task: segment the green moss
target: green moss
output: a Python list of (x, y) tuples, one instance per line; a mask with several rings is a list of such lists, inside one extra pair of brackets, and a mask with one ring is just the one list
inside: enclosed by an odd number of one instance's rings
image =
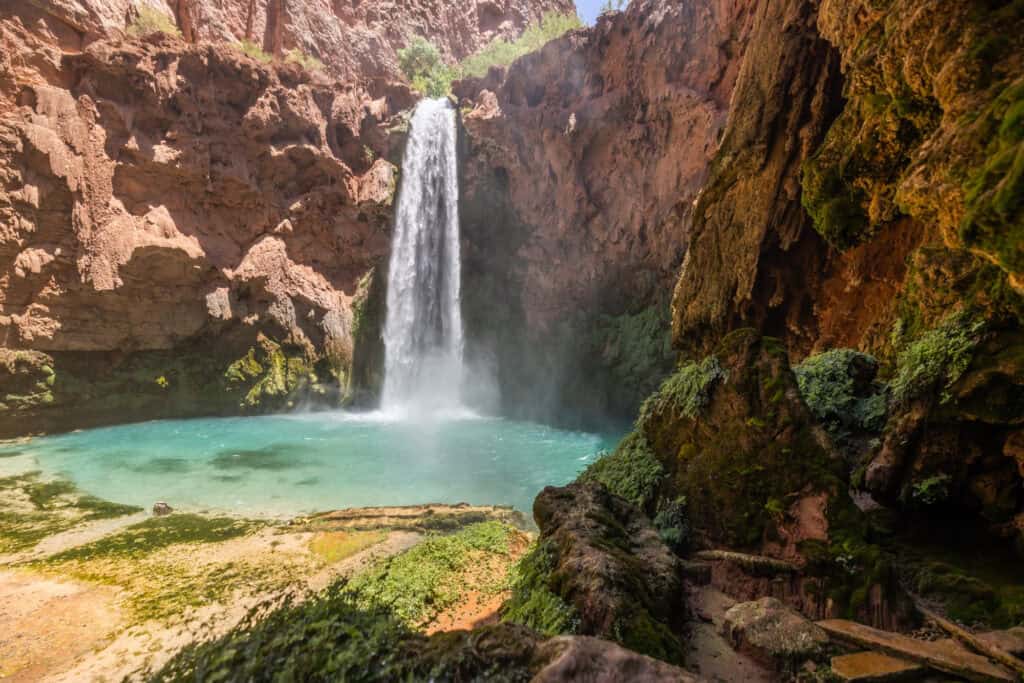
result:
[(629, 649), (663, 661), (674, 662), (679, 662), (680, 643), (677, 637), (668, 626), (652, 618), (648, 611), (641, 609), (636, 609), (627, 618), (614, 624), (612, 630), (615, 641), (620, 643)]
[(690, 363), (681, 368), (664, 382), (658, 392), (647, 399), (641, 407), (638, 422), (646, 421), (651, 414), (669, 409), (691, 419), (698, 417), (710, 400), (712, 390), (716, 383), (727, 378), (727, 373), (721, 366), (716, 356), (708, 356), (703, 361)]
[(880, 432), (885, 424), (887, 416), (887, 392), (884, 386), (857, 380), (858, 373), (867, 373), (873, 377), (878, 365), (877, 360), (872, 356), (848, 349), (834, 349), (808, 358), (793, 369), (802, 397), (817, 419), (821, 421), (837, 443), (843, 443), (853, 431)]
[(549, 541), (534, 546), (522, 557), (513, 570), (511, 586), (511, 597), (502, 608), (502, 620), (527, 626), (544, 635), (550, 636), (575, 632), (578, 624), (578, 617), (572, 607), (551, 590), (550, 584), (553, 567), (553, 549)]
[(228, 382), (235, 383), (242, 383), (259, 377), (264, 371), (263, 367), (256, 359), (256, 351), (253, 347), (247, 351), (246, 355), (230, 364), (225, 372), (225, 378)]
[(654, 518), (653, 523), (658, 532), (661, 539), (674, 553), (681, 556), (686, 554), (690, 549), (692, 544), (692, 537), (687, 510), (687, 499), (681, 496), (664, 505)]
[(627, 435), (612, 454), (604, 456), (590, 465), (580, 476), (580, 480), (590, 480), (599, 481), (612, 492), (629, 500), (642, 509), (651, 510), (664, 470), (652, 451), (644, 436), (637, 431)]
[(173, 514), (168, 516), (149, 519), (128, 527), (117, 533), (87, 544), (63, 551), (47, 558), (42, 564), (54, 565), (70, 561), (82, 561), (107, 557), (141, 557), (171, 545), (189, 543), (214, 543), (246, 535), (260, 526), (254, 522), (224, 517), (210, 518), (192, 514)]
[(31, 548), (44, 538), (69, 530), (81, 523), (95, 520), (115, 518), (139, 512), (142, 508), (110, 502), (88, 495), (82, 495), (72, 483), (65, 480), (39, 481), (39, 472), (32, 472), (0, 479), (0, 491), (6, 491), (4, 499), (0, 504), (0, 553), (17, 552)]
[[(457, 579), (474, 562), (480, 561), (480, 554), (508, 556), (512, 530), (500, 522), (490, 521), (469, 526), (451, 535), (431, 537), (409, 550), (385, 561), (380, 565), (356, 576), (350, 586), (359, 606), (369, 610), (378, 607), (386, 608), (402, 621), (412, 626), (418, 626), (428, 622), (441, 611), (454, 604), (465, 588)], [(474, 585), (475, 590), (498, 592), (502, 585)]]
[(234, 391), (242, 390), (246, 393), (240, 403), (242, 408), (259, 409), (282, 407), (301, 390), (314, 387), (318, 380), (314, 366), (302, 349), (287, 347), (260, 334), (257, 347), (250, 348), (245, 355), (230, 364), (224, 374), (228, 389)]
[(964, 216), (960, 231), (961, 237), (967, 246), (979, 248), (994, 256), (1001, 267), (1011, 272), (1024, 272), (1024, 81), (1018, 80), (1006, 86), (984, 111), (976, 125), (979, 135), (989, 132), (983, 163), (967, 172), (964, 188), (966, 196)]
[(969, 367), (975, 349), (985, 328), (985, 320), (974, 320), (969, 314), (961, 312), (947, 317), (939, 326), (928, 331), (898, 354), (896, 371), (891, 383), (893, 398), (900, 403), (905, 403), (935, 391), (940, 391), (944, 402), (949, 399), (949, 390)]

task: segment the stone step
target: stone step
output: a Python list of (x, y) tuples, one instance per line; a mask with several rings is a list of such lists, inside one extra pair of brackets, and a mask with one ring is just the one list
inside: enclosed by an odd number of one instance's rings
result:
[(918, 640), (896, 633), (883, 631), (850, 621), (834, 619), (817, 622), (820, 627), (836, 640), (917, 662), (936, 670), (972, 681), (986, 682), (995, 681), (1016, 682), (1015, 676), (981, 656), (970, 652), (961, 647), (954, 647), (946, 643)]
[(873, 651), (861, 652), (833, 657), (831, 661), (831, 670), (840, 680), (852, 683), (888, 683), (898, 681), (916, 680), (927, 671), (926, 667), (915, 662)]

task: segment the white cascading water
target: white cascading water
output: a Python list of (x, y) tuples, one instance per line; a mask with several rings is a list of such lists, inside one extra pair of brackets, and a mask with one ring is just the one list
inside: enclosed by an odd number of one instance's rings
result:
[(460, 305), (460, 283), (461, 269), (459, 236), (456, 111), (447, 99), (423, 100), (414, 111), (403, 161), (389, 268), (386, 321), (384, 326), (385, 368), (382, 408), (387, 413), (420, 414), (459, 409), (463, 369), (463, 329)]

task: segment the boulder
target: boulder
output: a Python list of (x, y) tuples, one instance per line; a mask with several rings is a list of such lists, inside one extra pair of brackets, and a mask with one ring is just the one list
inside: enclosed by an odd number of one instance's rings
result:
[(173, 512), (173, 508), (167, 503), (163, 501), (158, 501), (153, 505), (152, 512), (153, 516), (159, 517), (169, 515)]
[(737, 604), (726, 612), (722, 628), (723, 634), (735, 648), (779, 669), (792, 669), (808, 660), (813, 660), (821, 656), (829, 640), (827, 634), (812, 622), (774, 598), (763, 598), (756, 601)]
[[(505, 609), (505, 617), (548, 632), (571, 632), (614, 640), (636, 651), (675, 663), (681, 657), (680, 633), (686, 612), (680, 562), (662, 542), (656, 530), (638, 508), (594, 481), (547, 488), (535, 500), (534, 516), (540, 530), (537, 548), (523, 561), (520, 578)], [(552, 621), (552, 612), (562, 617)]]

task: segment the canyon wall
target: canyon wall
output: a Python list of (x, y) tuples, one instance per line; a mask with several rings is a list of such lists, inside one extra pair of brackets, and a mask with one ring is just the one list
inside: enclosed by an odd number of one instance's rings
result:
[(477, 362), (497, 367), (505, 410), (538, 417), (593, 421), (613, 416), (628, 417), (674, 363), (667, 332), (669, 294), (686, 250), (695, 200), (705, 182), (740, 69), (740, 59), (755, 19), (746, 2), (678, 3), (638, 0), (625, 13), (605, 13), (592, 28), (578, 30), (515, 62), (508, 70), (494, 69), (485, 77), (455, 84), (464, 108), (465, 144), (462, 195), (466, 324)]
[(498, 38), (513, 39), (548, 12), (574, 13), (573, 0), (473, 0), (455, 3), (432, 0), (136, 0), (41, 0), (29, 3), (5, 0), (10, 12), (28, 19), (40, 12), (63, 25), (72, 43), (122, 35), (141, 11), (155, 12), (167, 18), (188, 42), (246, 43), (253, 49), (279, 58), (294, 50), (319, 60), (333, 77), (348, 81), (402, 80), (396, 52), (415, 36), (427, 37), (450, 60), (460, 60)]
[[(495, 360), (512, 409), (577, 417), (631, 411), (676, 360), (658, 344), (669, 336), (682, 366), (641, 411), (637, 432), (618, 449), (626, 471), (666, 470), (676, 479), (662, 480), (652, 514), (681, 494), (692, 500), (704, 490), (689, 477), (733, 470), (767, 496), (745, 519), (717, 519), (712, 526), (739, 524), (783, 532), (775, 522), (804, 508), (784, 501), (825, 500), (837, 533), (852, 534), (845, 485), (901, 512), (902, 520), (942, 520), (988, 531), (997, 542), (1024, 547), (1021, 435), (1024, 424), (1024, 377), (1020, 257), (1024, 248), (1021, 109), (1024, 12), (1019, 3), (981, 0), (955, 4), (886, 1), (764, 0), (754, 3), (637, 1), (487, 77), (455, 84), (464, 108), (467, 146), (464, 191), (468, 282), (467, 321), (477, 332), (481, 356)], [(761, 470), (727, 447), (716, 465), (716, 430), (732, 430), (730, 443), (757, 444), (776, 415), (771, 404), (790, 392), (755, 391), (746, 421), (717, 424), (715, 379), (749, 374), (744, 366), (712, 372), (745, 328), (756, 328), (768, 353), (786, 353), (812, 412), (830, 431), (823, 500), (791, 481), (772, 491)], [(753, 372), (773, 387), (791, 384), (788, 369), (769, 373)], [(837, 489), (831, 458), (844, 463)], [(655, 414), (658, 398), (674, 409)], [(761, 551), (777, 552), (779, 543), (766, 541)], [(719, 513), (741, 515), (742, 504)], [(808, 449), (795, 439), (786, 449)]]
[[(307, 399), (337, 406), (349, 386), (362, 401), (380, 379), (379, 343), (371, 314), (373, 270), (386, 261), (402, 141), (416, 97), (397, 73), (395, 50), (411, 35), (424, 32), (453, 59), (471, 53), (495, 36), (512, 36), (545, 11), (571, 9), (571, 3), (356, 3), (350, 8), (297, 1), (217, 3), (188, 0), (145, 8), (124, 1), (45, 2), (0, 3), (0, 436), (143, 418), (279, 409)], [(236, 40), (258, 32), (275, 11), (279, 35), (270, 53), (287, 54), (302, 35), (301, 51), (325, 57), (325, 68), (243, 51)], [(136, 31), (155, 10), (176, 17), (159, 31)], [(360, 353), (354, 353), (354, 338), (368, 338)], [(314, 18), (332, 30), (310, 27)]]

